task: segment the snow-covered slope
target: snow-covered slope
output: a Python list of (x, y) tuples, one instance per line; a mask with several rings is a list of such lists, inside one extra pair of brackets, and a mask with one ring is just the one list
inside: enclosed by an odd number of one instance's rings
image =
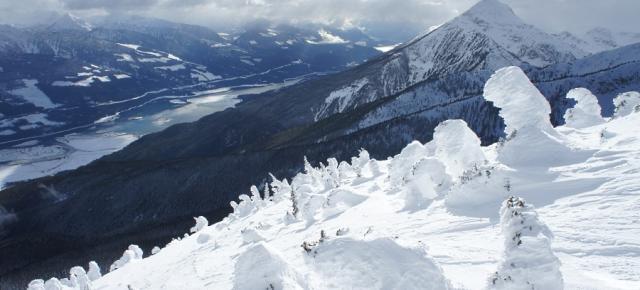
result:
[(573, 47), (578, 48), (590, 53), (596, 53), (613, 49), (633, 44), (640, 42), (640, 33), (613, 31), (609, 29), (601, 27), (597, 27), (590, 30), (583, 34), (577, 35), (568, 32), (564, 32), (554, 35)]
[[(263, 194), (252, 186), (251, 196), (241, 195), (239, 203), (231, 203), (235, 211), (219, 223), (209, 226), (204, 218), (198, 218), (191, 232), (161, 248), (154, 248), (151, 256), (144, 258), (140, 248), (132, 245), (105, 276), (99, 277), (95, 264), (90, 264), (89, 273), (78, 267), (73, 268), (69, 279), (33, 280), (30, 289), (143, 289), (593, 289), (638, 289), (640, 285), (640, 227), (637, 222), (640, 217), (640, 127), (640, 93), (622, 94), (616, 102), (617, 112), (615, 118), (592, 121), (588, 127), (551, 127), (549, 104), (518, 67), (507, 67), (496, 72), (483, 89), (485, 98), (501, 109), (500, 114), (507, 125), (507, 139), (484, 148), (463, 120), (444, 121), (436, 130), (433, 141), (426, 144), (412, 142), (398, 155), (383, 161), (372, 160), (364, 150), (349, 163), (331, 159), (315, 168), (306, 162), (305, 171), (289, 181), (275, 179), (264, 187)], [(579, 103), (571, 117), (580, 119), (589, 118), (600, 108), (581, 90), (571, 94)]]

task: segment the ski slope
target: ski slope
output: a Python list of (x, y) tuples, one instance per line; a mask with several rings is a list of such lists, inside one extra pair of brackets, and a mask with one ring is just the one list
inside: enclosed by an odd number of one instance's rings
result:
[(640, 93), (626, 93), (616, 99), (616, 114), (612, 119), (595, 118), (593, 113), (600, 110), (588, 91), (580, 90), (569, 93), (579, 104), (569, 114), (573, 121), (554, 129), (549, 121), (550, 106), (518, 67), (508, 67), (497, 71), (485, 85), (484, 97), (498, 106), (507, 126), (507, 138), (496, 144), (482, 148), (477, 137), (462, 120), (448, 120), (437, 127), (433, 141), (426, 144), (412, 142), (398, 155), (385, 160), (372, 160), (364, 150), (348, 163), (330, 159), (316, 168), (306, 162), (304, 171), (290, 181), (274, 179), (262, 192), (252, 186), (250, 195), (241, 195), (239, 203), (231, 203), (235, 211), (222, 221), (209, 226), (205, 218), (199, 217), (190, 233), (154, 250), (151, 256), (133, 244), (103, 277), (92, 264), (87, 275), (82, 268), (73, 267), (69, 278), (32, 281), (29, 289), (640, 289), (640, 125)]

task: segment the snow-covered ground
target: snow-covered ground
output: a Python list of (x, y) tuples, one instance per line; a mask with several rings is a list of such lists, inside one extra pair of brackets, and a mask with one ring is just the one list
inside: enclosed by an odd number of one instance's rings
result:
[(398, 155), (383, 161), (371, 160), (365, 150), (348, 163), (331, 159), (316, 169), (306, 162), (305, 171), (289, 181), (273, 179), (262, 194), (253, 186), (250, 195), (241, 195), (239, 203), (231, 202), (235, 211), (222, 221), (210, 226), (204, 218), (197, 218), (191, 233), (177, 239), (145, 258), (139, 247), (132, 245), (105, 276), (99, 277), (95, 264), (90, 265), (88, 274), (77, 266), (71, 270), (70, 278), (32, 281), (30, 289), (113, 289), (640, 289), (640, 126), (640, 94), (623, 94), (616, 100), (617, 112), (613, 119), (594, 120), (592, 113), (597, 110), (586, 91), (573, 91), (572, 96), (580, 103), (570, 115), (576, 120), (588, 119), (591, 125), (584, 127), (585, 122), (576, 122), (564, 127), (552, 128), (549, 119), (550, 106), (519, 68), (511, 67), (497, 71), (485, 87), (485, 97), (499, 107), (507, 125), (508, 138), (488, 147), (481, 147), (477, 136), (460, 120), (446, 121), (437, 128), (432, 143), (412, 142)]
[(34, 79), (23, 79), (22, 81), (25, 87), (16, 89), (9, 91), (9, 93), (21, 97), (26, 101), (31, 103), (37, 107), (48, 109), (57, 107), (58, 105), (53, 103), (46, 94), (37, 87), (38, 81)]
[(72, 134), (57, 139), (57, 144), (49, 146), (34, 146), (24, 147), (19, 145), (12, 148), (0, 150), (0, 189), (5, 187), (9, 183), (19, 181), (32, 179), (53, 174), (67, 170), (75, 169), (101, 157), (121, 149), (138, 138), (130, 134), (121, 134), (109, 133), (107, 134), (102, 134), (80, 135)]

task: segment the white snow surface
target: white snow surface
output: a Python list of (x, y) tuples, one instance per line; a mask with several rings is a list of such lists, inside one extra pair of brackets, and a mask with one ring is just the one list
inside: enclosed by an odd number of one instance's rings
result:
[(70, 134), (57, 139), (57, 144), (49, 146), (44, 146), (40, 145), (27, 147), (19, 147), (0, 150), (0, 189), (4, 188), (9, 183), (27, 180), (50, 175), (63, 171), (75, 169), (101, 157), (114, 152), (122, 148), (138, 138), (133, 135), (127, 134), (107, 133), (109, 134), (81, 135)]
[(551, 132), (551, 123), (549, 118), (551, 113), (551, 107), (545, 98), (530, 81), (524, 72), (518, 67), (513, 66), (500, 69), (494, 73), (484, 86), (484, 95), (485, 99), (495, 104), (495, 106), (500, 108), (500, 115), (505, 121), (507, 135), (514, 132), (530, 126), (535, 126), (546, 132)]
[(22, 81), (25, 87), (16, 89), (9, 91), (10, 94), (15, 95), (21, 97), (26, 101), (31, 103), (37, 107), (45, 108), (46, 109), (58, 107), (59, 105), (52, 102), (47, 95), (43, 92), (37, 87), (38, 81), (34, 79), (23, 79)]
[[(173, 241), (151, 256), (141, 259), (135, 246), (130, 247), (116, 269), (90, 283), (94, 289), (528, 289), (581, 289), (640, 289), (640, 131), (640, 113), (634, 112), (585, 128), (548, 127), (548, 104), (540, 102), (540, 93), (530, 87), (515, 67), (497, 72), (485, 93), (501, 110), (506, 123), (518, 132), (498, 144), (482, 148), (461, 121), (450, 121), (439, 127), (438, 138), (464, 134), (459, 140), (434, 141), (424, 144), (412, 142), (398, 155), (382, 161), (372, 160), (365, 150), (346, 163), (331, 159), (316, 168), (305, 162), (305, 170), (289, 181), (275, 179), (260, 193), (256, 187), (251, 188), (251, 195), (240, 195), (240, 203), (232, 202), (233, 213), (220, 222), (204, 227), (204, 220), (197, 221), (195, 233)], [(531, 159), (533, 163), (504, 164), (502, 160), (522, 160), (509, 155), (525, 155), (547, 152), (548, 158)], [(454, 163), (465, 168), (462, 176), (451, 176), (448, 169)], [(514, 106), (529, 106), (523, 116), (515, 113)], [(539, 142), (531, 142), (542, 136), (547, 137)], [(34, 287), (44, 283), (36, 279)], [(452, 145), (452, 149), (438, 147)]]
[(628, 115), (634, 112), (640, 111), (640, 92), (628, 92), (618, 95), (614, 100), (615, 110), (614, 117), (619, 117)]
[(566, 122), (566, 126), (576, 128), (583, 128), (603, 123), (604, 119), (601, 113), (601, 109), (596, 96), (591, 93), (588, 89), (582, 88), (577, 88), (568, 92), (567, 98), (575, 100), (577, 102), (574, 108), (568, 109), (564, 116)]

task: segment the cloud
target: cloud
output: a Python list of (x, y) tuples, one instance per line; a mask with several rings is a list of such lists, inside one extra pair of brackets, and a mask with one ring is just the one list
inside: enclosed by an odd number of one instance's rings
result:
[[(259, 19), (265, 19), (278, 22), (314, 22), (338, 25), (364, 27), (374, 34), (387, 38), (395, 36), (400, 39), (406, 39), (433, 26), (446, 22), (475, 4), (479, 0), (20, 0), (0, 4), (0, 21), (9, 22), (21, 19), (43, 19), (41, 15), (47, 11), (69, 11), (80, 15), (100, 11), (104, 13), (129, 13), (212, 27), (218, 29), (223, 29)], [(640, 18), (635, 15), (640, 9), (640, 0), (502, 0), (508, 4), (526, 21), (547, 30), (558, 31), (564, 30), (577, 31), (584, 31), (596, 26), (602, 26), (625, 31), (640, 31)]]

